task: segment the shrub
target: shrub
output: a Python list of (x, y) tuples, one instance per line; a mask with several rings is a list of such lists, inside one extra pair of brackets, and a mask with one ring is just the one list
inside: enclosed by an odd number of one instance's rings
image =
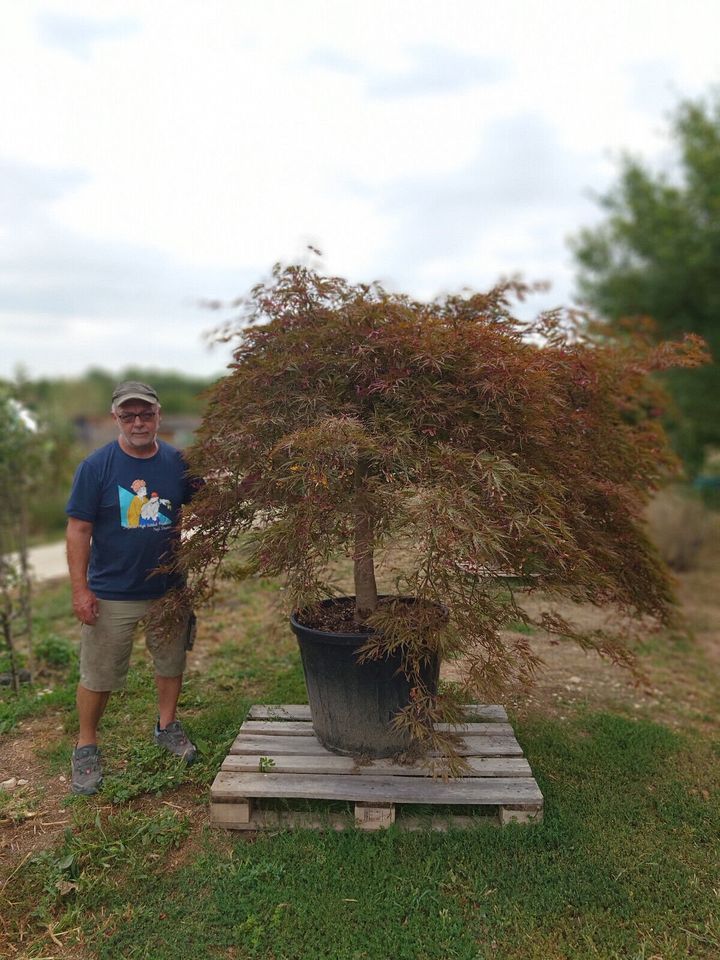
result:
[(72, 643), (65, 638), (55, 634), (50, 634), (35, 643), (34, 651), (37, 658), (54, 667), (62, 667), (73, 663), (77, 658), (77, 653)]
[(711, 515), (698, 496), (680, 488), (670, 487), (657, 493), (650, 502), (647, 509), (647, 519), (650, 537), (657, 547), (664, 561), (674, 570), (685, 571), (692, 569), (696, 562), (698, 553), (707, 539)]

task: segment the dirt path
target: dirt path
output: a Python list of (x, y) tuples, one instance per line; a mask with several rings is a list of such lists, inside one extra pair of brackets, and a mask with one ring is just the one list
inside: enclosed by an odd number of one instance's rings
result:
[(41, 583), (50, 580), (66, 578), (68, 574), (64, 540), (60, 542), (31, 548), (29, 555), (30, 564), (35, 581)]
[[(720, 700), (718, 678), (720, 674), (720, 534), (716, 523), (714, 536), (708, 539), (694, 569), (677, 577), (676, 591), (680, 606), (680, 621), (675, 629), (649, 638), (646, 652), (640, 651), (640, 665), (647, 675), (647, 683), (637, 685), (627, 672), (570, 644), (553, 645), (541, 637), (533, 638), (532, 647), (545, 663), (534, 690), (526, 700), (518, 699), (513, 706), (518, 714), (540, 711), (559, 717), (579, 704), (594, 708), (621, 708), (641, 712), (662, 723), (677, 727), (688, 722), (696, 726), (714, 730), (720, 730)], [(598, 613), (591, 608), (560, 609), (570, 617), (578, 617), (581, 623), (597, 622)]]
[[(64, 541), (30, 548), (28, 552), (28, 557), (31, 574), (35, 583), (42, 583), (54, 580), (60, 580), (68, 577), (65, 542)], [(19, 566), (18, 556), (14, 554), (9, 557)]]
[(38, 756), (46, 747), (63, 735), (64, 727), (58, 712), (19, 723), (11, 737), (5, 738), (0, 751), (0, 783), (10, 778), (19, 781), (10, 794), (10, 806), (4, 819), (0, 813), (0, 879), (7, 873), (7, 867), (13, 868), (32, 852), (49, 847), (71, 821), (69, 813), (61, 806), (68, 792), (67, 776), (63, 775), (48, 776), (46, 762)]

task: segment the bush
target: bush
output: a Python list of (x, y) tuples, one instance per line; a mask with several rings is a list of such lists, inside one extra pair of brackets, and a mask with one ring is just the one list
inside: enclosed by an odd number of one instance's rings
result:
[(74, 662), (77, 658), (77, 654), (71, 642), (65, 638), (55, 634), (51, 634), (35, 644), (35, 653), (37, 658), (43, 661), (50, 666), (57, 667), (61, 667), (66, 666)]
[(708, 537), (709, 514), (700, 499), (689, 491), (678, 487), (671, 487), (659, 492), (648, 505), (647, 516), (649, 535), (657, 547), (664, 561), (675, 571), (688, 571), (696, 565), (698, 553)]

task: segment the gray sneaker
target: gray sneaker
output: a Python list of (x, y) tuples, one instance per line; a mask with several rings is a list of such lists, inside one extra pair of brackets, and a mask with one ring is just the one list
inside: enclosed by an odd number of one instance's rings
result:
[(87, 796), (97, 793), (102, 782), (103, 775), (100, 752), (96, 745), (87, 745), (73, 750), (72, 759), (72, 766), (71, 789), (72, 793)]
[(175, 756), (184, 759), (187, 764), (193, 763), (197, 755), (196, 749), (187, 736), (180, 722), (175, 720), (162, 730), (157, 723), (154, 732), (154, 740), (156, 744), (162, 747)]

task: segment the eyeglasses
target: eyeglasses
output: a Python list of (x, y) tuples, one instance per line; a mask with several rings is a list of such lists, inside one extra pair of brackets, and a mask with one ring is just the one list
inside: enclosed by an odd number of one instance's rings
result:
[(146, 423), (152, 421), (156, 416), (156, 412), (148, 411), (144, 411), (140, 413), (121, 413), (117, 414), (118, 419), (124, 424), (132, 424), (136, 419), (140, 419), (141, 421)]

